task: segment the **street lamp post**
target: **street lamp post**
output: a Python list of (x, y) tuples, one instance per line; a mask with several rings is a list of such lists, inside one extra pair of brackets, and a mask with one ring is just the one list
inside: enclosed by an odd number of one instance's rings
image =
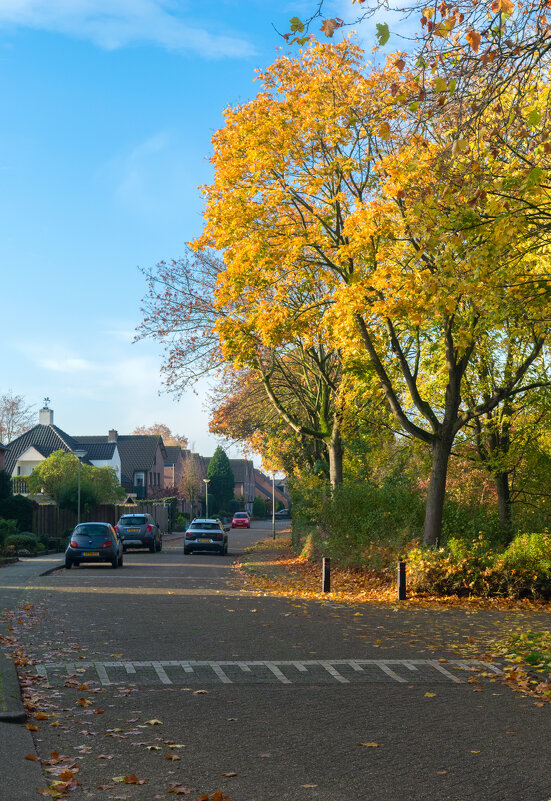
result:
[(275, 540), (276, 537), (275, 532), (275, 472), (272, 472), (272, 525), (273, 539)]
[(78, 458), (78, 478), (77, 501), (77, 524), (81, 523), (80, 522), (81, 510), (81, 459), (85, 458), (88, 452), (84, 450), (76, 450), (72, 452)]
[(205, 484), (205, 508), (206, 510), (205, 517), (208, 518), (208, 484), (210, 483), (210, 479), (205, 478), (203, 480)]

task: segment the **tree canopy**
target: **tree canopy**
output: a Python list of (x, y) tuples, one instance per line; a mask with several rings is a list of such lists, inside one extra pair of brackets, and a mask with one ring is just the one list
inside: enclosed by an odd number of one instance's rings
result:
[(207, 477), (209, 480), (208, 489), (208, 493), (214, 497), (217, 509), (222, 510), (227, 509), (230, 501), (233, 499), (235, 482), (233, 472), (227, 455), (220, 445), (215, 450), (212, 458), (210, 459), (207, 471)]

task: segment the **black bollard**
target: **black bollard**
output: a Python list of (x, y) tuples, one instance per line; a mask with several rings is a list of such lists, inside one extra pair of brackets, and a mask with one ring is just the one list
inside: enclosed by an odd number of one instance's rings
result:
[(330, 592), (330, 558), (326, 557), (323, 557), (322, 562), (322, 592)]
[(406, 600), (406, 561), (398, 561), (398, 601)]

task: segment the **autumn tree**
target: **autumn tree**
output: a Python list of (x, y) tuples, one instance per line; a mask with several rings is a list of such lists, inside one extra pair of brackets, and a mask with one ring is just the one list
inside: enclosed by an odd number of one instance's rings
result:
[[(163, 367), (169, 388), (180, 390), (198, 377), (225, 368), (226, 375), (233, 370), (252, 372), (281, 422), (303, 441), (316, 441), (327, 456), (331, 481), (334, 486), (342, 481), (343, 442), (341, 433), (343, 404), (340, 395), (342, 365), (339, 351), (327, 345), (323, 329), (325, 306), (323, 291), (313, 273), (309, 282), (285, 286), (285, 291), (276, 285), (264, 286), (262, 294), (263, 316), (258, 315), (257, 288), (250, 289), (245, 283), (233, 293), (227, 283), (224, 298), (216, 289), (224, 265), (207, 250), (195, 259), (189, 258), (168, 264), (162, 263), (148, 275), (149, 289), (140, 336), (152, 336), (166, 344), (167, 358)], [(272, 309), (272, 325), (268, 330), (264, 323), (268, 309)]]
[(165, 445), (179, 445), (184, 448), (187, 447), (188, 442), (188, 438), (184, 435), (173, 433), (169, 427), (165, 424), (159, 423), (153, 423), (151, 426), (145, 426), (145, 425), (136, 427), (132, 433), (136, 435), (150, 435), (161, 436)]
[(185, 455), (183, 468), (181, 478), (178, 485), (178, 492), (181, 497), (188, 501), (192, 510), (196, 501), (202, 497), (202, 491), (203, 487), (202, 482), (204, 474), (196, 454), (192, 453), (186, 453)]
[(0, 396), (0, 443), (6, 444), (22, 434), (34, 425), (34, 411), (32, 406), (26, 403), (24, 396), (15, 394), (10, 390)]
[[(238, 293), (245, 294), (256, 325), (266, 337), (275, 336), (287, 310), (263, 299), (276, 286), (278, 298), (313, 280), (325, 289), (318, 302), (326, 311), (322, 322), (329, 343), (351, 359), (364, 350), (394, 415), (403, 431), (427, 444), (433, 454), (425, 521), (425, 543), (435, 545), (440, 535), (448, 463), (454, 439), (467, 423), (495, 408), (508, 397), (527, 390), (522, 381), (544, 345), (547, 329), (542, 310), (546, 295), (541, 287), (548, 261), (534, 258), (530, 246), (520, 246), (526, 239), (526, 221), (505, 219), (497, 213), (500, 202), (479, 191), (480, 172), (473, 146), (451, 148), (440, 118), (430, 139), (412, 130), (404, 135), (411, 118), (400, 96), (415, 91), (415, 77), (404, 72), (404, 62), (392, 57), (384, 69), (365, 71), (362, 51), (348, 41), (336, 46), (313, 45), (297, 59), (281, 58), (262, 75), (263, 89), (253, 101), (225, 112), (225, 126), (213, 136), (215, 180), (206, 190), (205, 232), (195, 245), (222, 249), (226, 267), (217, 282), (217, 304), (226, 311), (216, 329), (230, 353), (239, 348), (240, 317), (235, 325), (230, 313)], [(506, 316), (524, 331), (531, 347), (515, 361), (489, 399), (478, 393), (475, 406), (465, 405), (462, 394), (465, 374), (482, 332), (494, 331), (497, 338)], [(520, 191), (529, 194), (536, 184), (530, 181)]]

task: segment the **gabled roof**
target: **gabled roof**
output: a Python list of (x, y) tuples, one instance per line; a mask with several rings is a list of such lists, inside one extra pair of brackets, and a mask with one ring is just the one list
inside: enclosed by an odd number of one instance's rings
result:
[[(146, 472), (151, 469), (155, 459), (157, 448), (160, 444), (163, 458), (165, 458), (166, 452), (162, 439), (159, 435), (118, 435), (116, 440), (110, 443), (117, 446), (121, 460), (121, 484), (132, 486), (134, 474), (138, 472)], [(84, 449), (87, 444), (91, 445), (109, 442), (108, 436), (83, 436), (79, 435), (74, 438)]]
[(55, 451), (62, 450), (69, 452), (79, 448), (79, 442), (53, 424), (49, 425), (38, 424), (15, 439), (7, 447), (5, 458), (5, 468), (8, 473), (12, 473), (20, 456), (32, 446), (45, 458)]
[(112, 459), (117, 446), (117, 442), (107, 442), (103, 443), (89, 442), (80, 442), (79, 444), (82, 449), (87, 451), (87, 459), (91, 461), (108, 461)]
[(247, 480), (254, 481), (254, 466), (251, 460), (243, 459), (229, 459), (234, 477), (235, 483), (245, 483)]
[(178, 444), (173, 446), (165, 446), (166, 456), (165, 465), (173, 465), (178, 462), (179, 458), (183, 458), (182, 449)]

